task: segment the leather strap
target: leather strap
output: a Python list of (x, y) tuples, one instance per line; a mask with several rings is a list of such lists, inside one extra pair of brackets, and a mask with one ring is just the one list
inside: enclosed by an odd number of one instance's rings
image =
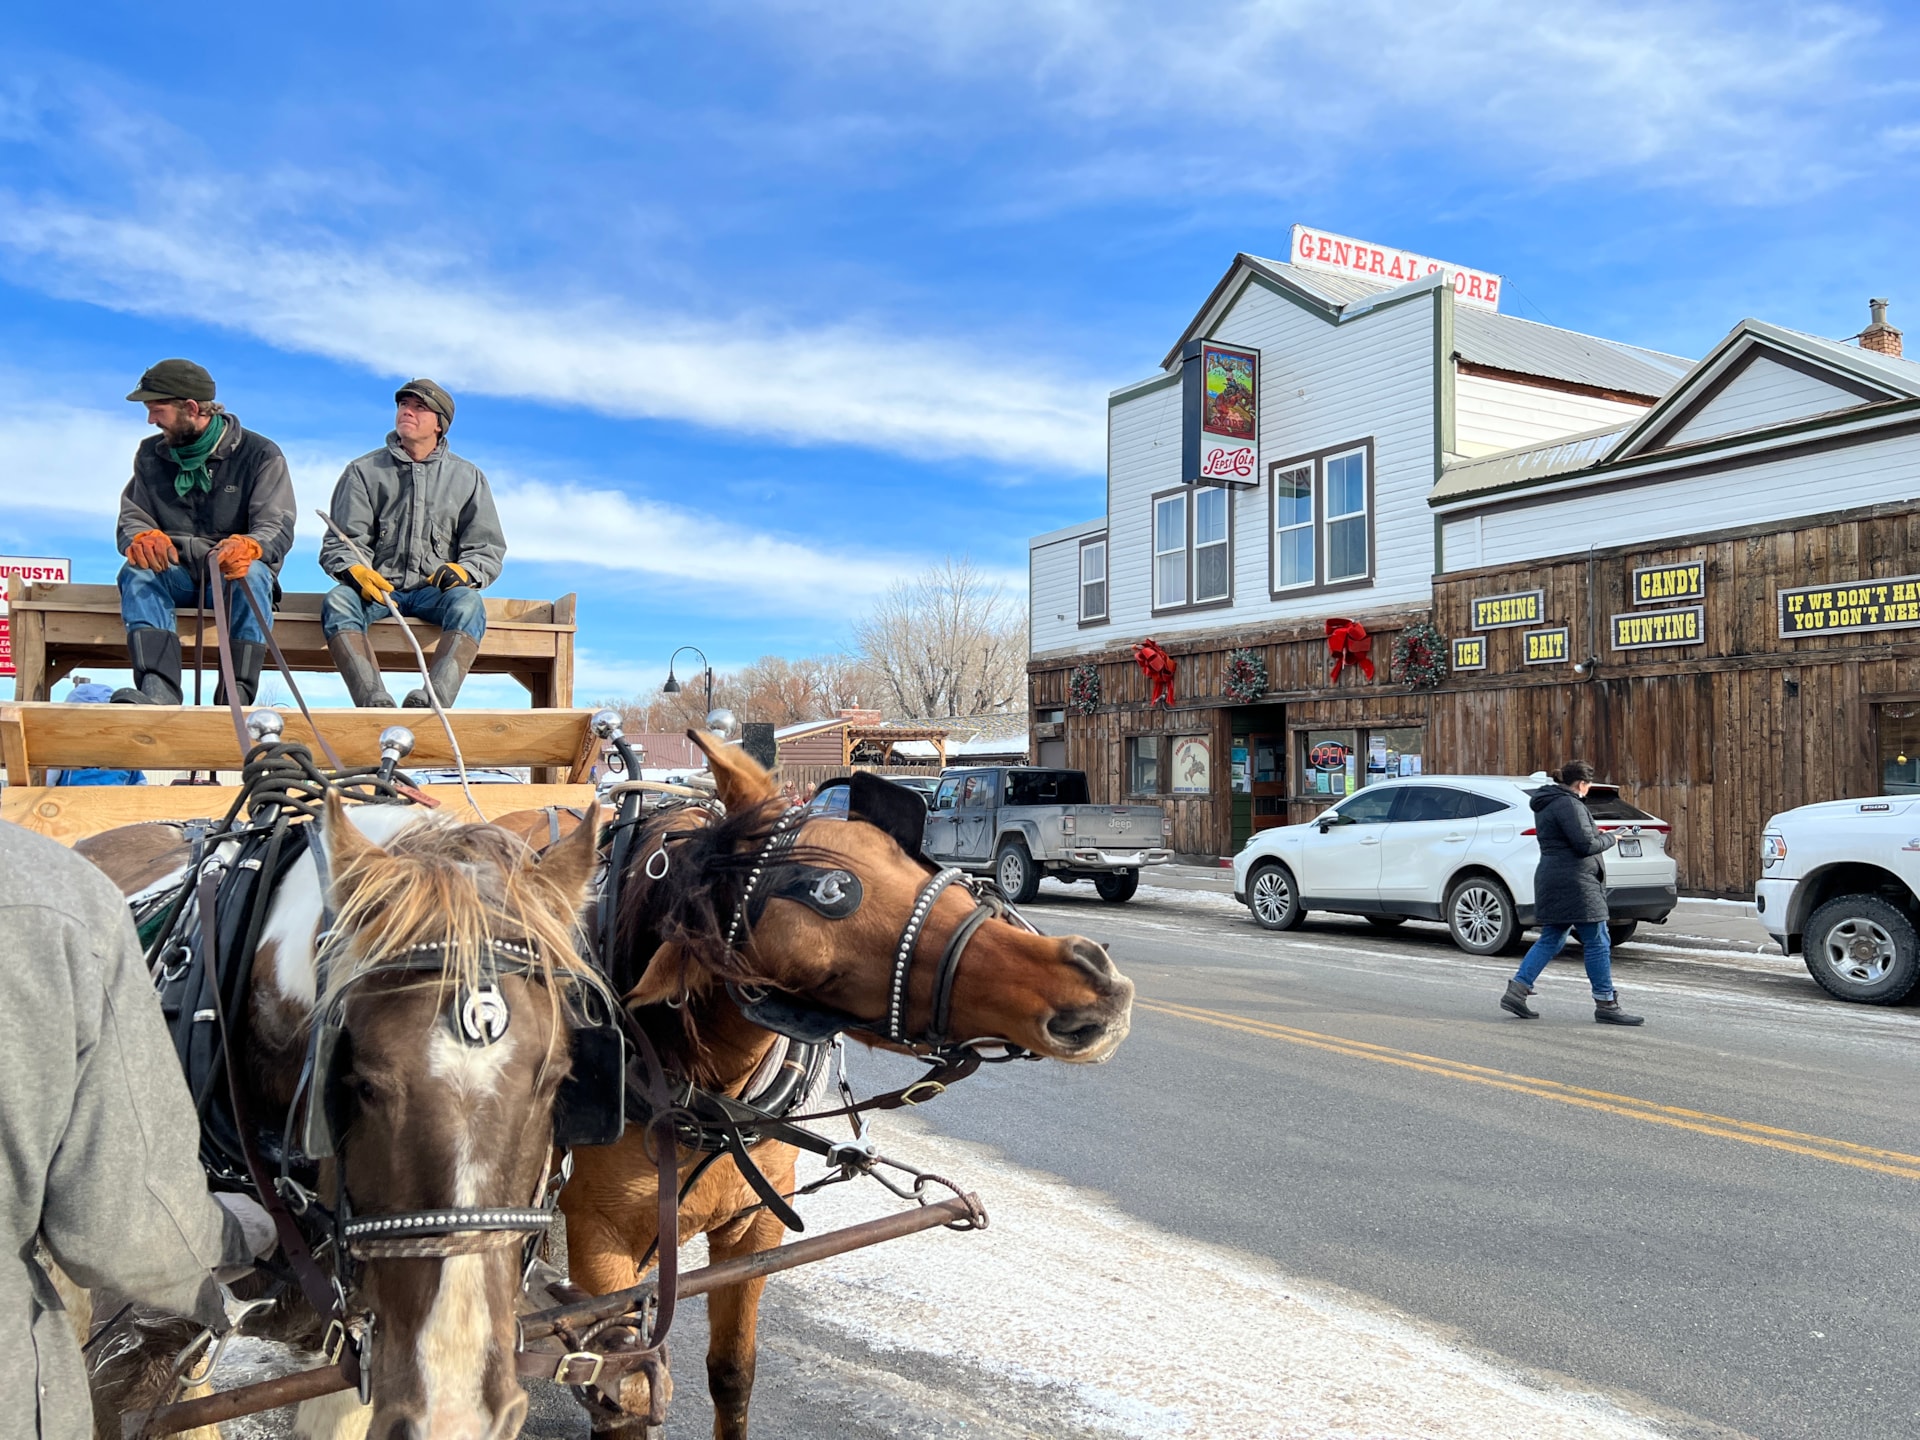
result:
[(345, 768), (319, 728), (294, 678), (292, 670), (275, 638), (270, 617), (264, 614), (257, 599), (244, 583), (237, 586), (259, 623), (269, 650), (308, 726), (335, 770)]
[(224, 585), (216, 581), (207, 585), (214, 613), (218, 656), (224, 690), (230, 710), (239, 747), (242, 767), (253, 744), (246, 730), (244, 716), (237, 689), (230, 641)]

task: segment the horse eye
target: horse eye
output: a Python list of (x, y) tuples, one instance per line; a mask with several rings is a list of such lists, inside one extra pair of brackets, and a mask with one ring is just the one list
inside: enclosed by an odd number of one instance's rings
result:
[(347, 1085), (356, 1100), (363, 1105), (371, 1105), (379, 1099), (380, 1091), (371, 1081), (362, 1076), (355, 1075), (348, 1078)]

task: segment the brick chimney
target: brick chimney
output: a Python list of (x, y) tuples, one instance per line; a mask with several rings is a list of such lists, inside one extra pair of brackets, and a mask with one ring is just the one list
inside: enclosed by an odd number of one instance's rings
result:
[(1859, 337), (1860, 348), (1895, 357), (1902, 357), (1902, 332), (1887, 323), (1888, 300), (1882, 299), (1870, 299), (1870, 323)]

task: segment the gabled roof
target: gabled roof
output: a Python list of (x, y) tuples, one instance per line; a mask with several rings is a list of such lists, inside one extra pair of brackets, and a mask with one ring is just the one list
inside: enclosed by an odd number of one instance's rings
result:
[(1515, 448), (1449, 465), (1429, 494), (1429, 505), (1439, 505), (1482, 492), (1495, 491), (1581, 469), (1600, 462), (1619, 441), (1628, 426), (1621, 425), (1564, 438), (1542, 445)]

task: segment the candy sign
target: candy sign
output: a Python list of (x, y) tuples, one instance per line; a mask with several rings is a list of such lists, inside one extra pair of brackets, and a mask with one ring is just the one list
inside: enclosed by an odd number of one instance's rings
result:
[(1459, 303), (1497, 311), (1502, 280), (1498, 275), (1473, 270), (1411, 252), (1385, 247), (1296, 224), (1292, 230), (1290, 263), (1298, 267), (1363, 277), (1392, 286), (1411, 282), (1445, 271)]

